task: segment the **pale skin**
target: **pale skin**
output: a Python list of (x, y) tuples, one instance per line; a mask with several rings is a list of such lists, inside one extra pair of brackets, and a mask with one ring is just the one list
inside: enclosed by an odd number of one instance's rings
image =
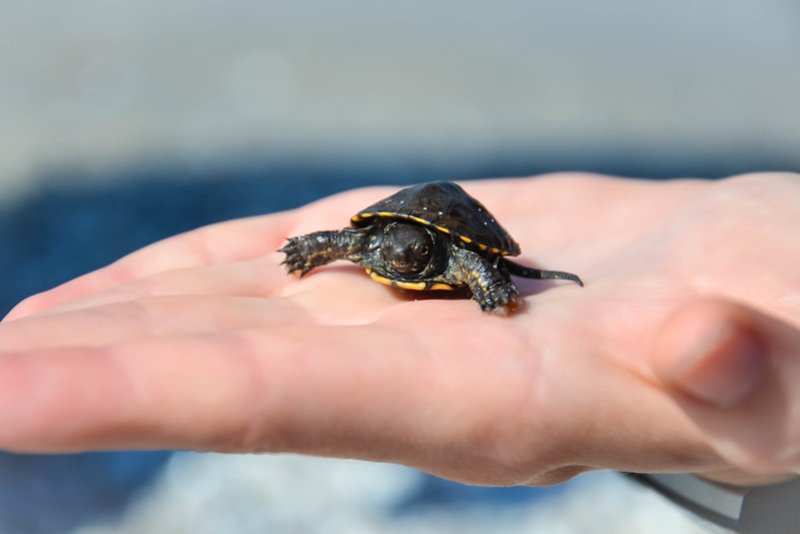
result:
[(587, 285), (517, 280), (528, 306), (510, 319), (482, 314), (473, 301), (410, 296), (373, 282), (356, 266), (342, 262), (319, 268), (302, 279), (285, 274), (278, 252), (288, 236), (345, 226), (351, 214), (394, 191), (391, 187), (350, 191), (291, 212), (221, 223), (153, 244), (109, 266), (21, 302), (0, 325), (0, 448), (11, 451), (56, 452), (128, 448), (173, 448), (241, 452), (291, 452), (396, 462), (467, 483), (502, 485), (557, 483), (589, 469), (606, 468), (640, 472), (692, 472), (732, 482), (763, 482), (796, 474), (800, 469), (800, 176), (753, 175), (716, 182), (685, 180), (660, 183), (568, 174), (517, 180), (466, 182), (465, 189), (487, 206), (523, 247), (519, 262), (577, 273)]

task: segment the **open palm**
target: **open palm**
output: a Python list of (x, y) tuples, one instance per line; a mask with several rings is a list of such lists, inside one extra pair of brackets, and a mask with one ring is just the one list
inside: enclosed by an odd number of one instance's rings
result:
[[(704, 393), (676, 391), (664, 377), (662, 352), (682, 347), (664, 327), (695, 329), (668, 319), (678, 310), (697, 301), (705, 302), (698, 315), (727, 306), (778, 334), (770, 349), (779, 352), (795, 344), (800, 317), (800, 240), (790, 235), (800, 227), (800, 182), (793, 176), (749, 176), (714, 183), (688, 180), (658, 183), (579, 175), (562, 175), (532, 179), (467, 182), (464, 189), (484, 203), (522, 246), (521, 263), (577, 273), (587, 287), (560, 282), (518, 280), (528, 306), (511, 319), (482, 314), (473, 301), (408, 294), (371, 282), (357, 265), (338, 263), (318, 269), (303, 279), (286, 275), (277, 251), (288, 236), (342, 227), (353, 213), (392, 192), (387, 188), (357, 189), (290, 212), (223, 223), (184, 234), (143, 249), (105, 268), (22, 302), (0, 326), (0, 448), (22, 451), (66, 451), (113, 448), (162, 447), (230, 451), (288, 451), (399, 462), (460, 481), (490, 484), (554, 483), (591, 468), (655, 471), (723, 472), (735, 468), (766, 473), (796, 470), (800, 432), (789, 408), (775, 405), (774, 395), (756, 392), (747, 410), (778, 408), (770, 422), (745, 432), (737, 410), (716, 411), (703, 402)], [(770, 389), (799, 402), (790, 381), (768, 375)]]

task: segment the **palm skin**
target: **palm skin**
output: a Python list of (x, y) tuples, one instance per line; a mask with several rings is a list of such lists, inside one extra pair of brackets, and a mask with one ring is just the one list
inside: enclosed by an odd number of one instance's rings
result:
[[(569, 283), (517, 280), (528, 307), (509, 319), (482, 314), (472, 301), (414, 297), (374, 283), (356, 266), (342, 262), (318, 269), (302, 279), (284, 274), (278, 250), (288, 236), (343, 227), (354, 212), (391, 192), (387, 187), (347, 192), (291, 212), (224, 223), (184, 234), (138, 251), (112, 265), (22, 302), (0, 326), (0, 447), (17, 451), (67, 451), (122, 448), (184, 448), (225, 451), (286, 451), (397, 462), (463, 482), (497, 485), (557, 483), (587, 469), (609, 468), (633, 471), (689, 471), (727, 480), (742, 480), (747, 473), (769, 476), (795, 472), (800, 464), (800, 434), (790, 408), (800, 401), (791, 384), (772, 376), (743, 409), (718, 409), (671, 383), (668, 348), (681, 343), (663, 329), (677, 311), (696, 302), (725, 313), (754, 313), (783, 339), (795, 340), (800, 319), (800, 240), (791, 235), (800, 225), (800, 179), (790, 175), (747, 176), (714, 182), (687, 180), (656, 183), (583, 175), (560, 175), (528, 179), (465, 183), (465, 189), (488, 207), (522, 246), (521, 263), (574, 272), (587, 284), (583, 289)], [(797, 346), (781, 340), (770, 345), (783, 358)], [(747, 420), (757, 409), (775, 414), (769, 422)], [(743, 431), (743, 421), (762, 426), (761, 432)], [(785, 364), (794, 373), (797, 357)]]

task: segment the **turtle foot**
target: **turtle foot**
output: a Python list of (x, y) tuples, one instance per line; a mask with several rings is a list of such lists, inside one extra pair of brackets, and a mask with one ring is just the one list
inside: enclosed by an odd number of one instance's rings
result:
[(314, 255), (308, 250), (309, 248), (306, 243), (306, 236), (288, 238), (288, 244), (278, 250), (287, 256), (280, 265), (285, 265), (288, 273), (291, 274), (299, 271), (301, 278), (316, 266), (311, 261)]
[(520, 296), (516, 287), (512, 284), (503, 284), (503, 285), (492, 288), (477, 299), (482, 311), (491, 313), (496, 316), (505, 317), (513, 315), (521, 311), (524, 306), (524, 299)]

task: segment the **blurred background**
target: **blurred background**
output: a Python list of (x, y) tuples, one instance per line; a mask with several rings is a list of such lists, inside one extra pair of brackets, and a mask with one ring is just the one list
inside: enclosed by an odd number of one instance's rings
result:
[[(534, 174), (559, 170), (585, 170), (656, 179), (681, 176), (716, 177), (757, 170), (800, 170), (800, 4), (789, 0), (679, 0), (657, 3), (628, 0), (407, 2), (232, 0), (228, 2), (89, 0), (69, 3), (44, 0), (5, 6), (0, 23), (0, 109), (0, 315), (24, 297), (104, 264), (157, 239), (214, 221), (290, 208), (343, 189), (370, 184)], [(701, 529), (661, 499), (611, 473), (590, 474), (557, 488), (484, 489), (456, 485), (397, 466), (285, 456), (231, 456), (162, 451), (51, 456), (0, 455), (0, 533), (127, 533), (616, 532), (697, 532)]]

